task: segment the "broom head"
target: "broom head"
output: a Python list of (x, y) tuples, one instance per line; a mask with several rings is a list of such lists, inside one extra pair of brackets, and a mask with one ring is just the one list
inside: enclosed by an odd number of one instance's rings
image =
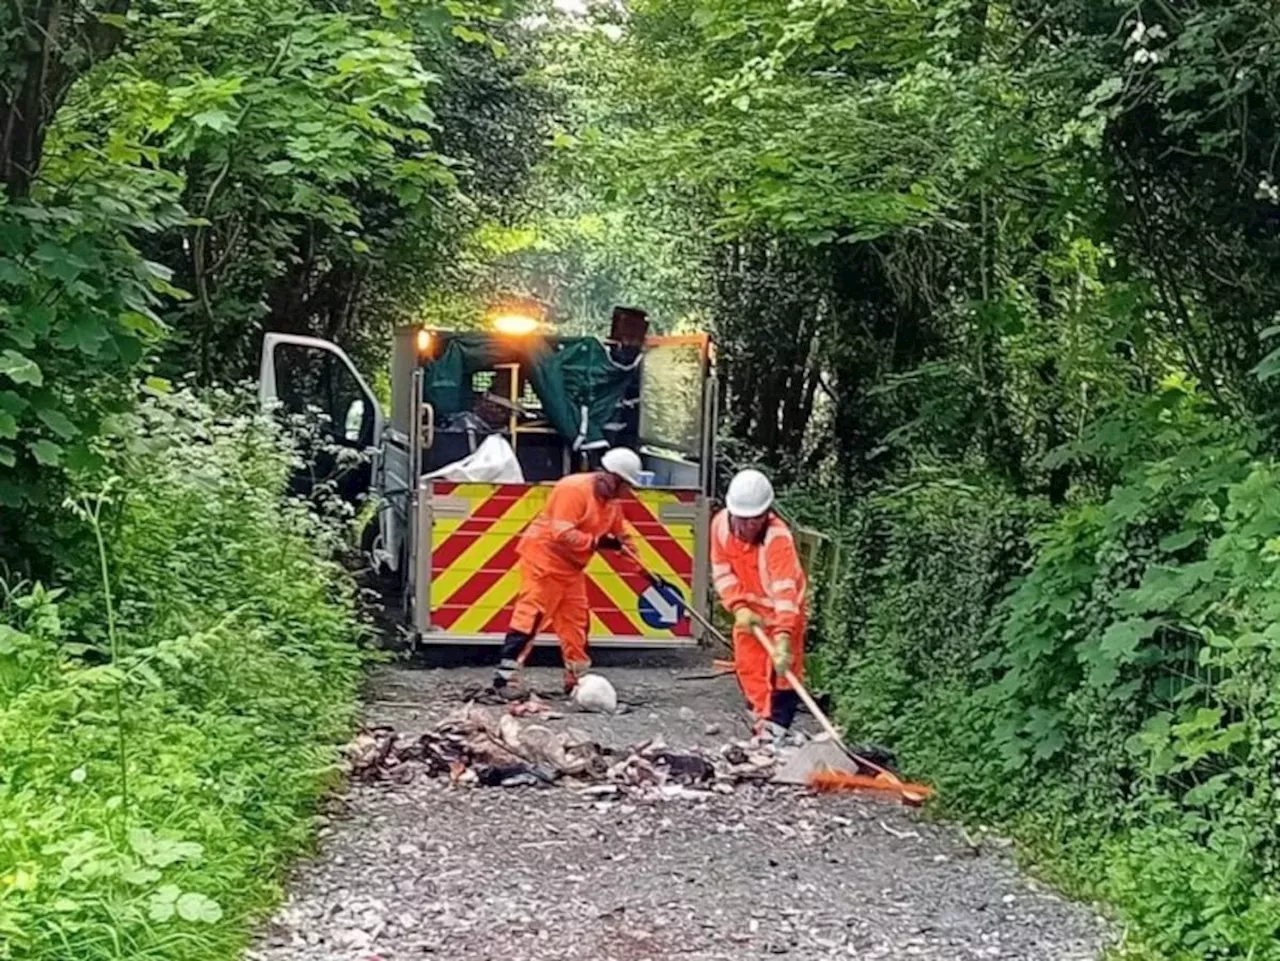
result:
[(903, 782), (884, 771), (873, 775), (852, 773), (823, 768), (812, 773), (808, 779), (808, 785), (818, 792), (831, 792), (868, 791), (894, 797), (911, 806), (919, 806), (933, 794), (933, 789), (925, 785)]

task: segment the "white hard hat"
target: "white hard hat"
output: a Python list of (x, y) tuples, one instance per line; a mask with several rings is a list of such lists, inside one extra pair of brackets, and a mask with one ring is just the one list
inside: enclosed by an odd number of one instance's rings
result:
[(581, 710), (604, 713), (613, 713), (617, 707), (617, 697), (615, 689), (607, 679), (597, 674), (587, 674), (580, 678), (573, 692), (573, 700)]
[(770, 508), (774, 500), (774, 492), (772, 484), (766, 476), (758, 470), (746, 469), (736, 474), (730, 482), (726, 497), (726, 506), (732, 516), (749, 519), (761, 516)]
[(633, 450), (623, 447), (614, 447), (605, 452), (601, 460), (601, 465), (604, 470), (617, 475), (633, 486), (639, 486), (639, 476), (643, 468), (639, 455)]

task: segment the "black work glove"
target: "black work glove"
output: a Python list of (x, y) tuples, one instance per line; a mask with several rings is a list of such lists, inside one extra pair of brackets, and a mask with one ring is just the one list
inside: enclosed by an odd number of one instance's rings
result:
[(597, 550), (621, 550), (623, 546), (622, 542), (616, 535), (610, 534), (605, 534), (597, 539), (596, 546)]

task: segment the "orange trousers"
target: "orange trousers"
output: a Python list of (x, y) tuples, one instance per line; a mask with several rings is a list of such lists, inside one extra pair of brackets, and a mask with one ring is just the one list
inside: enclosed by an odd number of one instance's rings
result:
[(566, 670), (578, 676), (591, 667), (587, 646), (589, 615), (585, 572), (579, 571), (571, 574), (549, 573), (523, 559), (518, 564), (521, 584), (509, 628), (510, 632), (528, 635), (530, 641), (540, 630), (549, 629), (557, 636)]
[[(776, 674), (771, 658), (751, 631), (734, 628), (733, 632), (734, 662), (737, 679), (750, 708), (758, 719), (779, 721), (774, 715), (774, 693), (780, 691), (791, 691), (791, 686), (784, 676)], [(804, 641), (805, 625), (802, 620), (791, 640), (791, 670), (799, 680), (803, 680)], [(794, 701), (794, 694), (787, 700)], [(788, 726), (789, 720), (782, 725)]]

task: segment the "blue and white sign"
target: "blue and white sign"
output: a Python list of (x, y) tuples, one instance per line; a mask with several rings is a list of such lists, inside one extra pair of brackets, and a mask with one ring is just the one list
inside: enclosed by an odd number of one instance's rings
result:
[(639, 596), (638, 613), (645, 624), (654, 629), (673, 629), (682, 617), (685, 600), (679, 589), (671, 585), (652, 585)]

